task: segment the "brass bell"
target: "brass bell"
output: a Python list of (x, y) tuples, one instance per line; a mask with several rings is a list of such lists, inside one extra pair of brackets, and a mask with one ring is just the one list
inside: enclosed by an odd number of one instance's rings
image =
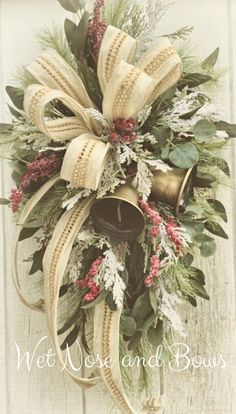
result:
[(138, 191), (129, 183), (127, 183), (122, 185), (113, 193), (101, 199), (97, 199), (92, 206), (91, 211), (91, 216), (94, 224), (95, 230), (111, 237), (121, 242), (135, 238), (142, 232), (145, 224), (144, 216), (138, 204), (139, 200)]
[(158, 170), (153, 173), (152, 184), (152, 192), (151, 197), (156, 201), (161, 201), (166, 203), (173, 207), (174, 207), (176, 214), (184, 212), (192, 192), (193, 188), (193, 180), (196, 175), (197, 167), (190, 168), (192, 169), (173, 168), (167, 172), (163, 172)]

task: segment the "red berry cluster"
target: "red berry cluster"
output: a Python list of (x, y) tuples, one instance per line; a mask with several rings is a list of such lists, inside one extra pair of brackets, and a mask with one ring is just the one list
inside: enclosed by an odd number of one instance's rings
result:
[(154, 254), (151, 258), (151, 263), (149, 275), (145, 278), (144, 284), (148, 287), (151, 287), (154, 283), (154, 281), (158, 276), (159, 271), (160, 267), (160, 262), (159, 258), (155, 255)]
[(94, 7), (93, 14), (93, 16), (89, 24), (89, 28), (88, 32), (90, 43), (91, 49), (91, 53), (95, 60), (97, 62), (100, 49), (104, 34), (107, 27), (107, 25), (101, 18), (101, 8), (104, 4), (104, 0), (96, 0)]
[(62, 161), (57, 154), (54, 153), (48, 156), (43, 153), (38, 153), (33, 162), (27, 164), (27, 173), (22, 176), (20, 180), (20, 184), (23, 189), (27, 188), (31, 184), (38, 181), (43, 178), (49, 177), (60, 169), (61, 163)]
[(162, 220), (162, 219), (159, 213), (154, 209), (155, 207), (155, 203), (153, 202), (140, 201), (140, 206), (142, 209), (150, 219), (152, 224), (152, 226), (150, 230), (150, 235), (155, 238), (159, 236), (160, 231), (159, 227)]
[(9, 199), (10, 201), (10, 205), (13, 213), (16, 213), (18, 210), (21, 203), (23, 199), (24, 195), (23, 191), (20, 189), (12, 189), (10, 195)]
[(169, 217), (167, 220), (165, 228), (166, 228), (166, 232), (170, 240), (175, 244), (176, 250), (180, 250), (182, 246), (182, 241), (179, 232), (176, 230), (177, 226), (177, 225), (172, 218)]
[(75, 285), (76, 285), (83, 288), (87, 288), (90, 290), (84, 296), (84, 301), (86, 302), (90, 302), (94, 300), (99, 295), (100, 291), (100, 286), (94, 281), (94, 277), (95, 277), (98, 271), (98, 269), (102, 262), (104, 258), (100, 255), (92, 264), (84, 279), (75, 281)]
[(61, 167), (62, 159), (60, 155), (54, 153), (48, 156), (43, 153), (39, 153), (32, 162), (27, 164), (27, 172), (21, 176), (20, 180), (20, 184), (19, 188), (11, 190), (11, 193), (9, 198), (11, 203), (10, 204), (13, 213), (17, 212), (22, 201), (24, 197), (24, 190), (31, 184), (37, 182), (41, 179), (49, 177), (59, 171), (60, 167)]
[(137, 125), (136, 120), (132, 119), (117, 118), (114, 122), (114, 125), (115, 129), (109, 136), (109, 141), (112, 143), (117, 143), (119, 142), (128, 143), (136, 141), (137, 135), (135, 131), (136, 125)]

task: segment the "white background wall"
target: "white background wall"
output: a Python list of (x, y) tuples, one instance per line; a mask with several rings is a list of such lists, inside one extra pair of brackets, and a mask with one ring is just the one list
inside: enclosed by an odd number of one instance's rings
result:
[[(166, 401), (165, 414), (236, 414), (236, 336), (235, 277), (235, 254), (233, 233), (235, 235), (235, 189), (223, 189), (221, 197), (227, 204), (227, 208), (231, 218), (227, 226), (230, 241), (218, 241), (218, 252), (214, 259), (209, 260), (203, 265), (207, 275), (207, 287), (212, 299), (209, 303), (200, 300), (197, 309), (186, 308), (183, 314), (189, 334), (187, 341), (191, 348), (191, 354), (209, 355), (213, 356), (222, 353), (229, 362), (227, 369), (190, 369), (182, 373), (164, 372), (163, 383)], [(47, 331), (44, 316), (29, 311), (22, 306), (17, 297), (11, 279), (10, 259), (14, 230), (10, 213), (7, 208), (0, 208), (1, 233), (0, 248), (0, 410), (1, 414), (15, 414), (19, 412), (26, 414), (94, 414), (110, 413), (110, 400), (101, 389), (91, 390), (84, 393), (61, 372), (59, 367), (41, 370), (33, 366), (29, 373), (26, 368), (16, 371), (16, 356), (15, 341), (24, 351), (33, 350), (37, 342)], [(217, 46), (221, 47), (220, 65), (229, 68), (228, 73), (223, 77), (219, 101), (226, 120), (236, 121), (235, 81), (236, 65), (236, 0), (177, 0), (157, 28), (160, 33), (171, 32), (182, 26), (194, 25), (193, 42), (199, 55), (205, 57)], [(10, 83), (16, 65), (29, 62), (36, 56), (38, 49), (35, 37), (38, 28), (53, 21), (61, 23), (66, 15), (56, 0), (0, 0), (0, 82), (1, 90), (0, 113), (1, 121), (8, 121), (9, 117), (5, 103), (4, 85)], [(1, 166), (1, 193), (7, 196), (11, 184), (7, 164)], [(232, 145), (226, 155), (234, 173), (234, 150)], [(46, 352), (49, 346), (49, 341), (39, 349)]]

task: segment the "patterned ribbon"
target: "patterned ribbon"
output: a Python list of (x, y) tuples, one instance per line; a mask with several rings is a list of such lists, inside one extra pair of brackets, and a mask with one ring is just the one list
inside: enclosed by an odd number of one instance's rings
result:
[[(32, 309), (43, 311), (45, 306), (48, 323), (59, 360), (63, 366), (65, 362), (59, 344), (57, 332), (57, 324), (59, 293), (60, 287), (75, 239), (90, 212), (95, 196), (90, 197), (80, 202), (69, 211), (63, 214), (57, 224), (43, 259), (44, 279), (44, 298), (33, 304), (29, 303), (22, 292), (19, 280), (18, 263), (18, 245), (20, 233), (32, 210), (49, 189), (60, 179), (65, 179), (75, 187), (85, 188), (96, 190), (105, 167), (110, 145), (103, 143), (99, 137), (100, 126), (87, 113), (85, 109), (94, 107), (81, 79), (65, 61), (55, 51), (47, 50), (27, 69), (40, 84), (31, 85), (25, 92), (24, 108), (27, 115), (38, 128), (51, 139), (57, 141), (71, 140), (65, 155), (60, 175), (49, 180), (27, 203), (20, 217), (13, 255), (13, 274), (15, 285), (21, 301)], [(133, 63), (137, 42), (127, 34), (112, 26), (108, 26), (102, 42), (98, 62), (98, 77), (103, 94), (103, 113), (108, 120), (112, 121), (118, 118), (135, 118), (145, 105), (150, 104), (159, 96), (179, 80), (182, 70), (181, 61), (176, 51), (167, 39), (161, 39), (153, 44), (134, 66)], [(116, 404), (124, 414), (133, 414), (137, 413), (128, 400), (123, 389), (119, 360), (119, 341), (120, 317), (122, 310), (112, 311), (104, 301), (95, 307), (94, 316), (94, 355), (99, 354), (102, 359), (109, 356), (114, 363), (112, 368), (100, 368), (100, 374)], [(72, 112), (73, 116), (47, 119), (47, 106), (54, 101), (60, 102)], [(101, 377), (80, 378), (66, 368), (66, 372), (81, 386), (90, 387), (98, 383)], [(151, 400), (141, 409), (142, 413), (162, 413), (162, 403)]]

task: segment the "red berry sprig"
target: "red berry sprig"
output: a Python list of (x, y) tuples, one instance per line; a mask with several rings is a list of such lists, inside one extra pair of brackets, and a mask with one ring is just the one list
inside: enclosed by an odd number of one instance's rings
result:
[(76, 280), (74, 284), (82, 288), (86, 288), (90, 290), (85, 294), (83, 298), (85, 302), (90, 302), (96, 299), (99, 294), (101, 289), (100, 285), (97, 284), (94, 279), (98, 272), (98, 270), (101, 264), (104, 259), (101, 255), (95, 260), (94, 260), (91, 266), (84, 279)]

